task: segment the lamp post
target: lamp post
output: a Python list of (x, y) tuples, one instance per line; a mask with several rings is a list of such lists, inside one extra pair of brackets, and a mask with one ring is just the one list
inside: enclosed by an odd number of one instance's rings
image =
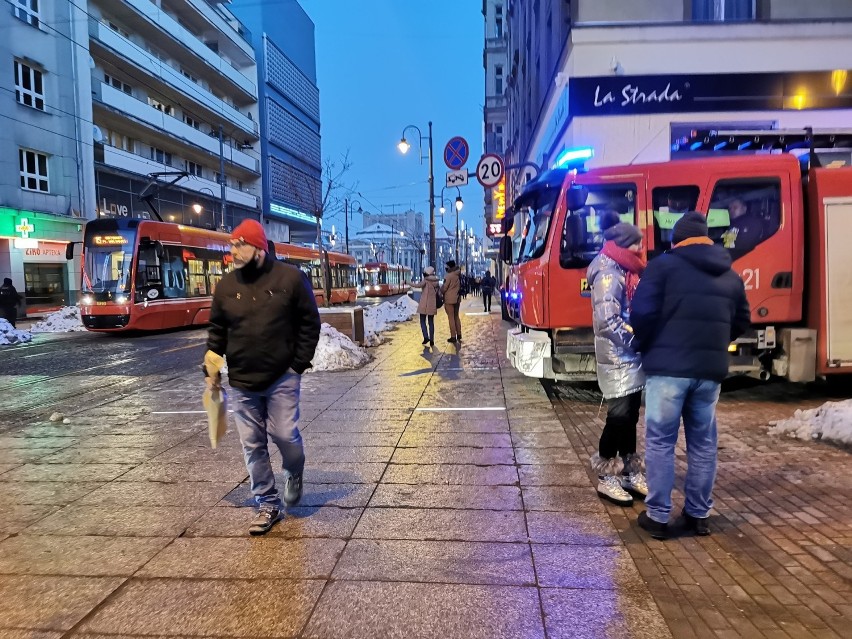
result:
[(226, 183), (224, 157), (224, 140), (223, 125), (219, 124), (219, 150), (220, 169), (219, 173), (220, 193), (221, 223), (221, 227), (224, 232), (225, 229), (225, 217), (226, 195)]
[[(202, 213), (204, 209), (203, 205), (199, 203), (193, 203), (192, 206), (193, 211), (198, 215)], [(203, 187), (198, 191), (201, 193), (208, 192), (212, 198), (216, 199), (216, 195), (213, 192), (209, 187)], [(215, 205), (212, 211), (212, 218), (213, 227), (217, 226), (216, 225), (216, 218)]]
[(435, 207), (433, 152), (432, 122), (428, 121), (428, 136), (423, 136), (421, 130), (415, 125), (409, 125), (404, 128), (402, 134), (401, 139), (398, 145), (399, 150), (404, 154), (411, 148), (405, 137), (405, 132), (411, 128), (415, 129), (418, 133), (420, 145), (420, 161), (422, 164), (423, 158), (422, 148), (424, 139), (428, 141), (429, 183), (430, 238), (429, 251), (429, 255), (430, 263), (434, 263), (436, 254), (436, 244)]
[(349, 213), (357, 202), (358, 208), (358, 212), (363, 214), (363, 209), (361, 204), (358, 200), (352, 201), (347, 197), (344, 201), (345, 238), (345, 251), (348, 256), (349, 252), (349, 227), (348, 223), (349, 219)]
[[(459, 238), (459, 214), (464, 205), (459, 186), (453, 186), (457, 191), (458, 194), (454, 202), (454, 206), (456, 213), (455, 242), (455, 259), (458, 264), (459, 261), (459, 252), (458, 248)], [(444, 190), (448, 187), (444, 186), (441, 191), (442, 205), (440, 210), (442, 214), (444, 213), (443, 200), (443, 196)]]

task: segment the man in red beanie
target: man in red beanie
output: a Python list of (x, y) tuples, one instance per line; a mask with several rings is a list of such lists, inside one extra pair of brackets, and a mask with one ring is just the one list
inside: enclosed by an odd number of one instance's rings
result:
[[(254, 497), (259, 509), (249, 528), (250, 535), (265, 534), (282, 516), (282, 500), (277, 491), (268, 449), (269, 438), (280, 450), (286, 477), (283, 492), (284, 503), (295, 506), (302, 494), (302, 475), (305, 459), (302, 441), (298, 428), (301, 374), (310, 366), (319, 338), (321, 324), (313, 292), (308, 280), (298, 268), (278, 261), (267, 255), (267, 240), (262, 226), (256, 220), (245, 220), (233, 230), (230, 241), (235, 270), (225, 275), (215, 288), (210, 319), (207, 361), (218, 355), (227, 357), (229, 383), (232, 387), (234, 414)], [(219, 385), (221, 381), (219, 374), (204, 367), (208, 384)]]

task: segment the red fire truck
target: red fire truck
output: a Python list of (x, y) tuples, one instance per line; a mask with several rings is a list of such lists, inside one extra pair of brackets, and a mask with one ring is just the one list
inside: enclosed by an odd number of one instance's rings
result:
[[(596, 371), (586, 268), (603, 244), (598, 221), (604, 211), (613, 210), (642, 230), (649, 260), (671, 248), (672, 226), (686, 210), (705, 213), (713, 240), (731, 251), (735, 269), (743, 279), (752, 311), (753, 330), (730, 346), (732, 375), (747, 375), (767, 380), (773, 374), (799, 383), (852, 370), (852, 223), (852, 132), (774, 131), (695, 131), (685, 148), (707, 152), (700, 158), (653, 164), (596, 168), (586, 172), (564, 168), (547, 171), (525, 187), (515, 201), (501, 248), (501, 258), (512, 265), (502, 303), (517, 325), (507, 336), (507, 355), (518, 370), (532, 377), (568, 380), (592, 379)], [(719, 153), (724, 147), (740, 153)]]

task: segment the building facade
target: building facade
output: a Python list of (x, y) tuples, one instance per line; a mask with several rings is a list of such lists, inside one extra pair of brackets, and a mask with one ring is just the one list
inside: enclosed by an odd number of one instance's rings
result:
[(258, 94), (261, 129), (260, 151), (263, 170), (262, 186), (264, 219), (269, 238), (282, 241), (316, 242), (316, 212), (322, 207), (320, 115), (315, 56), (314, 24), (296, 0), (268, 3), (251, 0), (235, 0), (229, 7), (249, 29), (257, 62)]
[[(564, 151), (578, 147), (592, 147), (595, 154), (589, 167), (670, 160), (687, 152), (680, 143), (694, 129), (843, 128), (852, 120), (852, 82), (848, 81), (852, 56), (852, 3), (833, 0), (813, 0), (804, 4), (790, 0), (648, 0), (626, 3), (615, 0), (579, 0), (571, 3), (549, 2), (526, 3), (515, 0), (509, 4), (509, 53), (507, 162), (531, 162), (544, 169), (553, 165)], [(526, 169), (509, 174), (509, 199), (535, 171)]]
[(399, 226), (391, 224), (389, 219), (387, 223), (373, 223), (351, 235), (349, 245), (349, 252), (357, 261), (361, 265), (371, 262), (382, 262), (404, 266), (411, 269), (413, 277), (419, 277), (422, 271), (424, 255), (422, 233), (417, 240)]
[[(483, 64), (485, 72), (485, 100), (483, 112), (484, 120), (484, 153), (492, 153), (504, 158), (508, 115), (506, 92), (506, 83), (509, 69), (508, 58), (507, 4), (505, 0), (483, 0), (482, 9), (485, 30)], [(492, 189), (484, 188), (484, 215), (486, 225), (494, 221), (494, 217)]]
[(95, 198), (89, 77), (87, 16), (83, 10), (67, 2), (38, 2), (34, 0), (17, 0), (2, 9), (3, 38), (0, 42), (0, 63), (5, 70), (0, 79), (0, 162), (5, 178), (0, 184), (0, 278), (9, 277), (27, 300), (20, 310), (56, 307), (75, 302), (80, 280), (65, 258), (66, 242), (81, 240), (84, 217), (92, 217)]

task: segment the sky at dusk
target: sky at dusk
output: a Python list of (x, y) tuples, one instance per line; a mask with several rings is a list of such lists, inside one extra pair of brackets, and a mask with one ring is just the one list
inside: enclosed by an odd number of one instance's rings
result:
[[(413, 148), (404, 157), (396, 147), (405, 125), (416, 124), (426, 136), (428, 120), (433, 121), (434, 164), (436, 199), (436, 224), (440, 224), (439, 199), (448, 169), (443, 160), (443, 147), (452, 136), (460, 135), (468, 140), (471, 150), (467, 167), (471, 172), (482, 153), (482, 111), (484, 100), (483, 37), (484, 32), (481, 0), (430, 0), (424, 3), (405, 0), (299, 0), (316, 26), (316, 57), (321, 106), (322, 157), (337, 159), (348, 150), (352, 167), (344, 181), (356, 184), (364, 210), (402, 211), (411, 208), (424, 212), (424, 223), (428, 229), (428, 161), (418, 162), (415, 130), (405, 134)], [(461, 188), (465, 204), (461, 218), (483, 234), (483, 190), (474, 177), (471, 184)], [(449, 228), (456, 223), (450, 207), (443, 223)], [(329, 216), (330, 222), (342, 226), (342, 215)], [(455, 200), (456, 188), (445, 190), (445, 197)], [(360, 216), (353, 217), (352, 228), (361, 227)]]

